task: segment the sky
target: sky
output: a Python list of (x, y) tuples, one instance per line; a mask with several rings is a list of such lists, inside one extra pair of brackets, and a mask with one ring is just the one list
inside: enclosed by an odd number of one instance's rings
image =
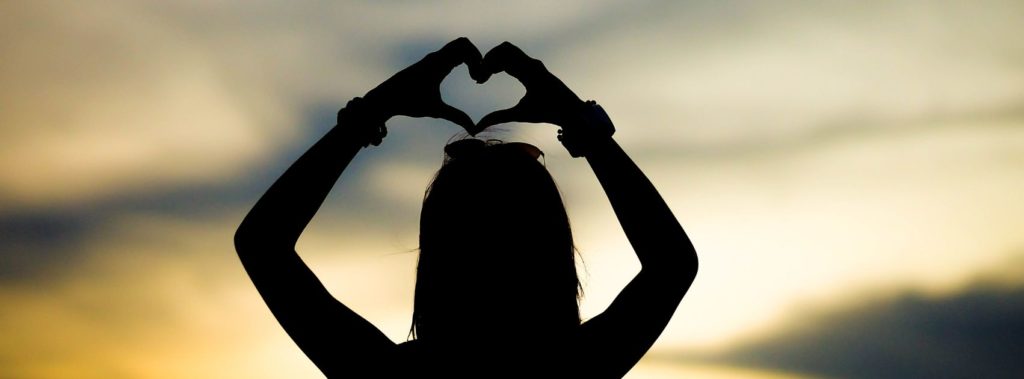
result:
[[(694, 1), (348, 2), (44, 0), (0, 3), (0, 271), (0, 378), (320, 378), (320, 374), (280, 329), (243, 271), (231, 243), (234, 229), (269, 184), (333, 124), (339, 107), (459, 35), (468, 37), (484, 52), (507, 39), (540, 60), (582, 98), (598, 100), (616, 124), (616, 139), (652, 180), (695, 243), (701, 262), (699, 275), (664, 334), (628, 378), (808, 378), (1021, 377), (1024, 330), (1024, 62), (1024, 4), (1016, 1)], [(442, 146), (461, 130), (445, 121), (399, 117), (391, 120), (384, 144), (360, 152), (296, 248), (332, 293), (398, 342), (406, 340), (411, 315), (419, 208), (425, 187), (442, 161)], [(640, 267), (586, 162), (570, 158), (558, 142), (552, 125), (507, 124), (489, 131), (487, 137), (533, 143), (545, 151), (545, 163), (563, 192), (583, 261), (584, 318), (599, 314)], [(525, 89), (503, 73), (478, 86), (461, 65), (441, 84), (442, 97), (474, 118), (515, 103)]]

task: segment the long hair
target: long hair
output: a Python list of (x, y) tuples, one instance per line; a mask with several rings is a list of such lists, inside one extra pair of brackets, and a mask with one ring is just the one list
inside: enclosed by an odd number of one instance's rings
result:
[(536, 159), (540, 151), (530, 145), (520, 143), (498, 144), (471, 139), (466, 139), (448, 144), (444, 163), (425, 193), (420, 222), (420, 253), (418, 262), (411, 336), (420, 340), (441, 339), (455, 335), (470, 336), (494, 330), (550, 334), (572, 331), (580, 324), (579, 306), (580, 284), (576, 271), (575, 252), (569, 220), (557, 186), (545, 167)]

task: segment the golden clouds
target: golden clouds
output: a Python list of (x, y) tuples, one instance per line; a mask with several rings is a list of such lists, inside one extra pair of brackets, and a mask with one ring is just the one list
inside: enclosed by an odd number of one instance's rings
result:
[[(280, 330), (245, 276), (229, 242), (234, 227), (265, 184), (310, 140), (295, 141), (328, 127), (333, 110), (449, 38), (466, 34), (485, 50), (504, 39), (514, 41), (539, 58), (583, 97), (599, 100), (617, 122), (617, 137), (653, 180), (693, 238), (701, 255), (701, 274), (658, 346), (715, 349), (797, 318), (802, 302), (847, 303), (855, 294), (908, 287), (932, 291), (951, 289), (1024, 245), (1023, 230), (1024, 72), (1019, 63), (1021, 5), (1015, 2), (967, 3), (807, 4), (795, 2), (652, 2), (649, 6), (567, 2), (493, 6), (462, 2), (403, 5), (393, 3), (69, 2), (34, 1), (0, 3), (0, 210), (0, 253), (5, 263), (33, 260), (4, 237), (20, 231), (17, 218), (79, 217), (91, 226), (74, 239), (41, 226), (33, 238), (66, 241), (48, 250), (46, 268), (0, 283), (0, 376), (51, 378), (316, 377), (320, 375)], [(457, 128), (439, 122), (403, 119), (394, 121), (386, 144), (360, 157), (300, 243), (299, 250), (332, 292), (397, 340), (405, 339), (411, 306), (416, 218), (424, 185), (440, 163), (441, 145)], [(586, 267), (586, 315), (599, 313), (638, 267), (586, 162), (567, 158), (549, 126), (516, 126), (503, 131), (541, 146), (567, 200)], [(756, 375), (727, 368), (663, 366), (663, 362), (639, 367), (635, 377), (686, 374), (728, 377)], [(476, 96), (455, 84), (453, 100), (475, 116), (508, 104), (499, 96)], [(122, 194), (147, 199), (120, 203)], [(184, 188), (184, 196), (160, 196)]]
[[(267, 126), (289, 120), (276, 104), (268, 103), (266, 94), (241, 90), (202, 46), (192, 45), (164, 21), (148, 13), (100, 2), (87, 7), (72, 4), (33, 2), (7, 6), (0, 32), (6, 52), (0, 66), (0, 101), (3, 105), (0, 133), (8, 146), (0, 152), (0, 196), (0, 201), (8, 207), (55, 205), (93, 199), (128, 190), (149, 190), (162, 185), (233, 178), (250, 161), (271, 150), (270, 139), (283, 134)], [(55, 11), (66, 6), (75, 12)]]
[(314, 376), (316, 371), (280, 330), (245, 276), (231, 248), (230, 237), (235, 220), (191, 220), (184, 223), (179, 220), (152, 218), (132, 218), (121, 220), (108, 228), (93, 242), (80, 247), (79, 256), (49, 270), (30, 285), (6, 286), (0, 289), (0, 300), (6, 305), (0, 315), (0, 331), (6, 338), (0, 349), (6, 376), (37, 378), (161, 378), (208, 377), (244, 378), (301, 377), (302, 371)]

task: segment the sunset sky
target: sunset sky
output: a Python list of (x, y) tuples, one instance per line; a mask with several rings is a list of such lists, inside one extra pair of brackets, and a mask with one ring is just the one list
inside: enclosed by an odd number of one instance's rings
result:
[[(656, 185), (696, 245), (701, 264), (696, 281), (656, 346), (627, 378), (879, 378), (1024, 376), (1024, 146), (1024, 3), (1017, 1), (524, 1), (493, 4), (466, 1), (354, 2), (41, 0), (0, 2), (0, 308), (0, 378), (323, 378), (280, 328), (245, 275), (232, 246), (232, 234), (243, 216), (278, 175), (333, 124), (336, 111), (347, 102), (454, 38), (466, 35), (484, 52), (507, 39), (540, 60), (582, 98), (598, 100), (617, 125), (616, 138)], [(383, 144), (360, 153), (300, 241), (298, 251), (334, 295), (399, 342), (406, 340), (411, 316), (419, 211), (425, 186), (442, 161), (442, 148), (461, 128), (446, 121), (397, 117)], [(533, 143), (545, 151), (545, 162), (563, 192), (583, 262), (584, 318), (599, 314), (640, 267), (587, 163), (568, 157), (550, 125), (507, 124), (491, 129), (485, 137)], [(526, 90), (504, 73), (478, 86), (460, 65), (442, 84), (442, 97), (474, 118), (515, 103)]]

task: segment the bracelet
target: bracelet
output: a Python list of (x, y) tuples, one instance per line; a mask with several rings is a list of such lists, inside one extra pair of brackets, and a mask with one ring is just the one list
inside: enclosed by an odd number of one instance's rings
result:
[(345, 107), (338, 111), (337, 119), (339, 127), (344, 123), (363, 147), (367, 147), (370, 145), (379, 146), (383, 139), (387, 134), (387, 130), (385, 126), (385, 120), (372, 116), (378, 113), (365, 100), (359, 97), (355, 97), (347, 103)]
[(583, 103), (580, 108), (576, 125), (558, 130), (558, 139), (568, 151), (572, 157), (578, 157), (585, 156), (593, 150), (594, 145), (610, 140), (615, 131), (614, 125), (603, 108), (594, 101), (590, 100)]

